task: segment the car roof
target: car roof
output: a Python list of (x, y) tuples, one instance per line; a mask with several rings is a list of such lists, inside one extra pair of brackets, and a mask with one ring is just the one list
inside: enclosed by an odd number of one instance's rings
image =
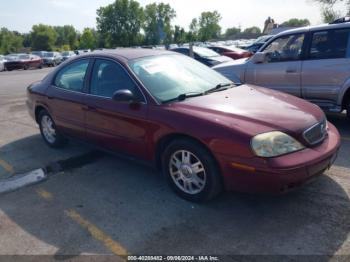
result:
[(150, 56), (154, 56), (168, 54), (173, 54), (173, 52), (172, 52), (161, 50), (145, 49), (141, 48), (137, 49), (129, 48), (121, 48), (119, 49), (113, 49), (97, 50), (93, 52), (80, 55), (80, 57), (86, 57), (100, 55), (106, 55), (125, 60), (132, 60), (136, 59)]
[(294, 33), (301, 33), (317, 31), (333, 29), (335, 29), (350, 28), (350, 22), (345, 22), (347, 23), (331, 24), (323, 24), (315, 26), (310, 26), (293, 29), (284, 31), (276, 35), (276, 36), (280, 36), (287, 35)]

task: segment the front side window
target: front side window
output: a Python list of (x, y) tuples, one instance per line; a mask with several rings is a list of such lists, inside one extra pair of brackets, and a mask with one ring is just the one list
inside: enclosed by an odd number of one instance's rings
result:
[(137, 76), (148, 90), (159, 102), (163, 102), (174, 99), (183, 94), (204, 93), (220, 84), (230, 84), (232, 82), (217, 72), (191, 58), (184, 56), (176, 54), (172, 55), (152, 56), (131, 61), (129, 64), (132, 70)]
[(136, 97), (141, 98), (140, 91), (139, 91), (136, 85), (130, 77), (120, 65), (112, 61), (105, 60), (101, 59), (96, 59), (92, 75), (91, 87), (90, 88), (90, 93), (94, 95), (111, 98), (116, 91), (126, 89), (131, 91)]
[(304, 34), (293, 35), (283, 36), (275, 40), (266, 47), (263, 52), (267, 54), (267, 61), (270, 63), (275, 62), (296, 61), (301, 59), (302, 50), (304, 39)]
[(309, 53), (309, 59), (329, 59), (344, 58), (347, 56), (347, 52), (349, 41), (349, 35), (350, 29), (341, 29), (339, 30), (334, 30), (317, 32), (313, 34), (311, 47)]
[(82, 92), (84, 85), (84, 81), (87, 70), (89, 64), (89, 60), (82, 60), (78, 61), (68, 65), (61, 70), (57, 75), (53, 84), (57, 87), (71, 91)]

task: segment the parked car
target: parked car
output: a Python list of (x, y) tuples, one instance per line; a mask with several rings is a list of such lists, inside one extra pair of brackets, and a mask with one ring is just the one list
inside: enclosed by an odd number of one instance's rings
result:
[(53, 70), (43, 80), (28, 87), (27, 91), (28, 97), (27, 104), (30, 113), (39, 125), (43, 140), (51, 147), (62, 147), (68, 137), (75, 137), (111, 151), (122, 152), (126, 154), (152, 163), (161, 169), (172, 187), (180, 196), (192, 201), (206, 200), (212, 198), (224, 189), (253, 192), (283, 192), (297, 187), (321, 174), (334, 163), (340, 143), (340, 138), (337, 129), (327, 121), (323, 112), (312, 104), (299, 98), (264, 88), (246, 85), (236, 86), (229, 80), (208, 67), (188, 57), (167, 51), (139, 49), (121, 49), (112, 51), (96, 52), (75, 57)]
[(347, 109), (347, 114), (350, 120), (350, 23), (343, 23), (333, 24), (302, 28), (283, 32), (272, 39), (257, 53), (250, 59), (238, 60), (217, 67), (214, 69), (233, 80), (238, 78), (240, 82), (262, 86), (281, 91), (303, 98), (318, 105), (326, 111), (335, 112), (341, 112)]
[(27, 70), (31, 68), (35, 68), (40, 69), (43, 67), (43, 60), (39, 57), (35, 55), (23, 54), (11, 54), (5, 57), (6, 60), (5, 65), (6, 70), (10, 71), (18, 69), (22, 69)]
[(5, 64), (6, 60), (4, 56), (2, 55), (0, 55), (0, 72), (4, 71), (5, 69)]
[[(193, 51), (194, 59), (210, 67), (226, 62), (232, 61), (232, 59), (228, 57), (224, 56), (222, 56), (219, 54), (207, 48), (203, 47), (193, 46)], [(190, 47), (186, 47), (182, 46), (182, 47), (171, 49), (171, 51), (172, 51), (183, 54), (183, 55), (190, 56)]]
[(44, 58), (44, 57), (47, 52), (45, 51), (32, 51), (31, 54), (34, 55), (38, 56), (42, 58)]
[(220, 46), (214, 45), (216, 46), (208, 46), (208, 48), (223, 56), (226, 56), (231, 58), (235, 60), (243, 58), (248, 58), (252, 56), (253, 55), (251, 52), (238, 48), (234, 46)]
[(70, 58), (76, 56), (75, 52), (71, 51), (65, 51), (61, 53), (62, 59), (62, 61), (65, 61)]
[(265, 35), (260, 37), (255, 41), (251, 44), (247, 46), (244, 47), (245, 50), (254, 54), (255, 53), (267, 42), (274, 36), (272, 35)]
[(43, 57), (44, 63), (45, 65), (50, 67), (51, 66), (55, 67), (55, 66), (59, 65), (62, 61), (62, 57), (60, 53), (58, 52), (46, 52), (44, 55), (44, 59)]

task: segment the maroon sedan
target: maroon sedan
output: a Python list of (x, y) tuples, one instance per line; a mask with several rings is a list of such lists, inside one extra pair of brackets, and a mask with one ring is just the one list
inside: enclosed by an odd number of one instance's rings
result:
[(208, 48), (220, 54), (220, 55), (229, 57), (235, 60), (244, 58), (248, 58), (252, 56), (253, 55), (251, 52), (238, 48), (234, 46), (209, 46)]
[(139, 49), (124, 49), (111, 51), (96, 52), (74, 58), (61, 65), (41, 81), (28, 87), (28, 98), (27, 103), (30, 113), (39, 125), (43, 139), (51, 147), (63, 146), (67, 137), (82, 139), (110, 151), (121, 152), (143, 160), (153, 162), (156, 167), (160, 168), (174, 190), (181, 196), (189, 200), (197, 201), (210, 199), (224, 189), (231, 190), (255, 192), (282, 192), (298, 186), (320, 175), (331, 166), (335, 159), (340, 143), (339, 134), (335, 127), (327, 121), (324, 114), (317, 106), (295, 97), (259, 87), (246, 85), (236, 86), (225, 77), (196, 61), (185, 56), (171, 52)]
[(6, 60), (5, 65), (6, 70), (10, 71), (18, 69), (22, 69), (27, 70), (31, 68), (41, 69), (43, 66), (43, 61), (41, 57), (35, 55), (23, 54), (13, 54), (6, 56)]

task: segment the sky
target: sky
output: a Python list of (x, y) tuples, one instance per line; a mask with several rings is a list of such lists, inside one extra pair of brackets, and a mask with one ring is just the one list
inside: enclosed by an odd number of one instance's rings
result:
[[(267, 17), (271, 16), (277, 23), (281, 23), (291, 18), (309, 19), (313, 25), (320, 24), (322, 21), (320, 13), (320, 6), (312, 0), (138, 0), (142, 6), (155, 2), (160, 2), (169, 3), (176, 11), (177, 15), (172, 24), (177, 24), (187, 29), (192, 19), (200, 16), (201, 12), (217, 10), (221, 14), (222, 19), (220, 24), (224, 30), (230, 27), (239, 27), (245, 28), (253, 26), (258, 26), (262, 28)], [(96, 27), (96, 11), (99, 7), (108, 5), (115, 0), (0, 0), (0, 28), (5, 27), (11, 30), (15, 30), (22, 33), (29, 32), (34, 24), (42, 23), (52, 25), (72, 25), (81, 32), (86, 27)], [(342, 10), (343, 6), (338, 4), (337, 9)]]

